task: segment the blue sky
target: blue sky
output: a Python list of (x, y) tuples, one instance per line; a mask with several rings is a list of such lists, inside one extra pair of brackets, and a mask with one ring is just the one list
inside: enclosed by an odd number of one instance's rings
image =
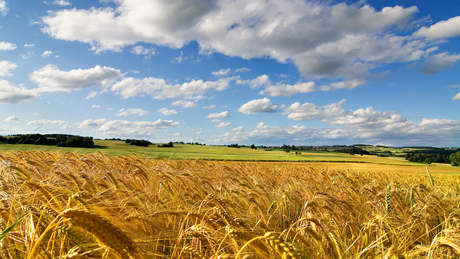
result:
[(27, 133), (60, 133), (107, 138), (126, 138), (147, 139), (153, 142), (179, 141), (212, 144), (301, 145), (363, 144), (460, 147), (460, 6), (457, 1), (347, 1), (261, 0), (74, 0), (22, 1), (0, 0), (0, 134)]

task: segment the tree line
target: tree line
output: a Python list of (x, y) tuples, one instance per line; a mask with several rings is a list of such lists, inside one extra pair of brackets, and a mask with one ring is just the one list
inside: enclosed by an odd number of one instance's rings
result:
[(93, 148), (94, 146), (93, 137), (85, 137), (73, 135), (61, 135), (57, 134), (53, 135), (55, 137), (46, 137), (45, 135), (37, 134), (21, 134), (19, 135), (10, 136), (8, 137), (0, 136), (0, 142), (8, 144), (22, 144), (45, 145), (55, 145), (61, 147), (74, 147)]
[(423, 153), (407, 153), (405, 157), (405, 159), (411, 162), (425, 163), (427, 164), (436, 163), (440, 163), (451, 164), (454, 166), (459, 166), (460, 164), (460, 152), (457, 152), (450, 155), (443, 154)]

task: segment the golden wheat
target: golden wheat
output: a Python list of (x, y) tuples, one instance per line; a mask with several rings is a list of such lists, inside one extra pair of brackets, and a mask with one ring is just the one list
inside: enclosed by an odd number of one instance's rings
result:
[[(0, 248), (0, 258), (247, 258), (415, 258), (460, 258), (459, 232), (460, 226), (460, 178), (456, 175), (439, 175), (439, 168), (433, 165), (428, 172), (424, 166), (403, 168), (377, 165), (237, 162), (189, 160), (185, 161), (144, 159), (136, 156), (111, 157), (100, 153), (81, 155), (70, 153), (24, 151), (0, 154), (0, 229), (6, 232)], [(25, 218), (11, 230), (5, 230), (24, 214)]]

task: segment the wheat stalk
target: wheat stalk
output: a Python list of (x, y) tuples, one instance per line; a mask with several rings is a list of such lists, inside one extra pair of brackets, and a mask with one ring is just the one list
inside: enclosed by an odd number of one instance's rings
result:
[(111, 248), (125, 258), (128, 256), (136, 258), (142, 258), (140, 251), (135, 242), (122, 231), (120, 229), (104, 218), (96, 214), (83, 210), (73, 209), (69, 209), (62, 212), (58, 217), (59, 218), (69, 219), (70, 223), (75, 226), (83, 229), (89, 233), (100, 243)]

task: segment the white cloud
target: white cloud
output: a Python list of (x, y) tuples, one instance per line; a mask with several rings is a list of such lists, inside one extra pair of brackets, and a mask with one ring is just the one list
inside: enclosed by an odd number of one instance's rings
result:
[(99, 94), (97, 92), (93, 91), (89, 92), (91, 93), (84, 99), (90, 99), (95, 97)]
[(251, 69), (244, 67), (238, 69), (236, 69), (235, 72), (236, 73), (248, 72), (252, 70)]
[(18, 117), (13, 115), (14, 116), (11, 116), (3, 120), (3, 121), (7, 122), (14, 121), (18, 122), (19, 120), (19, 118)]
[(160, 108), (162, 109), (158, 109), (157, 112), (162, 113), (162, 114), (167, 116), (168, 115), (175, 115), (179, 113), (175, 110), (174, 109), (170, 110), (166, 108)]
[(131, 52), (131, 53), (139, 55), (144, 55), (146, 60), (147, 59), (148, 59), (155, 54), (155, 49), (153, 48), (148, 48), (148, 49), (142, 46), (134, 46)]
[(274, 97), (281, 96), (290, 97), (291, 95), (318, 91), (318, 89), (313, 81), (307, 82), (300, 82), (296, 84), (292, 85), (288, 84), (285, 84), (281, 82), (273, 84), (270, 80), (268, 75), (265, 74), (251, 80), (237, 80), (236, 83), (242, 85), (249, 85), (253, 89), (255, 89), (264, 86), (265, 90), (258, 91), (260, 95), (266, 95)]
[(274, 97), (281, 96), (290, 97), (291, 95), (305, 93), (314, 92), (318, 91), (314, 82), (304, 82), (302, 83), (298, 83), (294, 85), (284, 84), (279, 84), (266, 86), (265, 90), (260, 91), (259, 94), (267, 95), (270, 96)]
[(199, 106), (195, 103), (190, 101), (180, 100), (178, 101), (176, 101), (171, 104), (171, 105), (175, 106), (179, 106), (185, 108), (191, 108)]
[(9, 82), (5, 80), (0, 80), (0, 103), (10, 103), (15, 104), (23, 102), (32, 100), (38, 97), (39, 95), (35, 90), (31, 90), (24, 87), (22, 85), (18, 86), (13, 85)]
[(24, 47), (27, 48), (34, 48), (35, 46), (35, 44), (24, 44)]
[[(4, 41), (0, 42), (0, 50), (6, 50), (8, 51), (13, 50), (17, 48), (16, 44), (14, 44), (7, 42)], [(0, 12), (1, 10), (1, 1), (0, 3)]]
[(52, 4), (54, 5), (65, 6), (70, 5), (72, 4), (68, 1), (64, 0), (55, 0), (53, 1), (43, 1), (43, 3), (48, 5)]
[(20, 53), (21, 58), (26, 59), (28, 59), (35, 55), (34, 51), (28, 51), (28, 52), (21, 54)]
[(452, 138), (449, 141), (460, 139), (454, 132), (460, 130), (460, 121), (440, 119), (431, 119), (423, 118), (421, 123), (415, 123), (408, 118), (395, 111), (383, 111), (375, 110), (371, 107), (358, 109), (354, 111), (350, 110), (344, 110), (341, 105), (345, 102), (345, 98), (339, 102), (319, 107), (311, 103), (306, 103), (301, 105), (297, 102), (284, 110), (283, 115), (287, 115), (287, 118), (297, 121), (320, 119), (318, 121), (332, 125), (338, 125), (343, 127), (341, 130), (346, 139), (375, 140), (382, 142), (391, 142), (393, 145), (405, 143), (426, 143), (423, 145), (441, 145), (435, 141), (444, 141), (445, 137)]
[(231, 125), (231, 122), (221, 122), (221, 123), (213, 127), (220, 128), (227, 127)]
[(217, 91), (222, 91), (228, 88), (230, 82), (236, 79), (235, 77), (221, 78), (216, 81), (193, 80), (187, 83), (172, 85), (167, 83), (164, 79), (149, 77), (142, 79), (137, 79), (130, 77), (126, 77), (112, 86), (112, 91), (126, 98), (133, 97), (139, 95), (146, 94), (151, 96), (155, 99), (177, 98), (182, 97), (186, 99), (191, 99), (202, 98), (202, 95), (212, 90)]
[(320, 107), (312, 103), (306, 103), (302, 104), (302, 105), (298, 102), (293, 103), (290, 107), (286, 108), (282, 113), (283, 115), (287, 115), (287, 118), (297, 121), (310, 120), (319, 118), (323, 120), (333, 117), (343, 116), (345, 112), (342, 108), (342, 104), (347, 100), (343, 99), (336, 103), (331, 104)]
[(426, 37), (430, 39), (441, 38), (453, 37), (460, 36), (460, 16), (456, 16), (451, 18), (446, 21), (440, 21), (433, 25), (428, 28), (424, 26), (414, 33), (413, 35), (417, 37)]
[(148, 114), (149, 113), (148, 111), (136, 108), (127, 108), (129, 109), (121, 108), (116, 115), (117, 116), (125, 116), (134, 115), (143, 116)]
[(390, 117), (381, 122), (377, 122), (371, 127), (368, 125), (354, 124), (354, 126), (345, 126), (341, 128), (322, 128), (302, 126), (268, 126), (262, 122), (257, 125), (253, 130), (247, 131), (237, 131), (214, 135), (213, 143), (252, 143), (268, 145), (279, 145), (279, 143), (317, 145), (342, 143), (346, 144), (365, 143), (375, 144), (378, 143), (386, 143), (389, 145), (424, 145), (445, 146), (460, 140), (458, 133), (460, 129), (460, 121), (441, 119), (431, 119), (423, 118), (421, 123), (416, 123), (405, 119), (401, 120), (395, 119)]
[(227, 118), (231, 117), (229, 112), (227, 111), (223, 111), (225, 112), (217, 113), (213, 113), (209, 114), (206, 118), (214, 119), (218, 119)]
[(76, 69), (68, 71), (61, 71), (56, 66), (48, 65), (43, 68), (30, 74), (29, 76), (31, 80), (39, 85), (39, 91), (44, 92), (63, 91), (67, 92), (79, 90), (93, 86), (107, 86), (114, 82), (117, 79), (122, 76), (120, 71), (113, 68), (97, 66), (89, 69)]
[(370, 70), (386, 62), (407, 62), (408, 57), (416, 57), (426, 46), (425, 41), (407, 36), (397, 36), (395, 28), (404, 29), (413, 25), (412, 19), (419, 9), (415, 6), (404, 8), (400, 6), (388, 7), (378, 10), (363, 2), (349, 4), (330, 1), (290, 1), (286, 0), (268, 1), (193, 0), (183, 1), (120, 0), (115, 2), (115, 8), (99, 8), (62, 10), (51, 12), (41, 19), (45, 25), (42, 31), (57, 39), (89, 43), (96, 52), (108, 50), (121, 51), (124, 46), (144, 42), (178, 49), (192, 41), (197, 41), (203, 54), (218, 52), (228, 56), (246, 59), (268, 57), (281, 62), (292, 61), (305, 78), (355, 78), (366, 77)]
[(235, 125), (232, 130), (233, 131), (244, 131), (244, 126), (242, 125)]
[(268, 98), (264, 98), (262, 99), (252, 100), (242, 105), (238, 110), (238, 112), (248, 115), (251, 115), (261, 113), (273, 113), (277, 111), (279, 107), (277, 104), (273, 104)]
[[(173, 1), (157, 1), (143, 0), (137, 1), (123, 0), (116, 2), (118, 9), (106, 8), (83, 10), (61, 10), (51, 13), (42, 19), (46, 26), (43, 30), (54, 38), (73, 41), (80, 41), (91, 44), (94, 50), (99, 51), (109, 50), (120, 51), (123, 46), (135, 44), (140, 41), (179, 48), (194, 38), (191, 37), (183, 38), (184, 34), (191, 34), (190, 27), (192, 27), (199, 21), (201, 16), (213, 9), (216, 3), (210, 0), (192, 0), (183, 2)], [(84, 23), (76, 21), (87, 21)]]
[(270, 85), (270, 83), (269, 76), (265, 74), (251, 80), (237, 80), (237, 84), (245, 85), (249, 85), (252, 89), (258, 88), (264, 85)]
[(212, 109), (216, 108), (216, 105), (210, 105), (208, 106), (204, 106), (201, 108), (206, 109)]
[(0, 77), (11, 76), (10, 70), (15, 69), (17, 66), (17, 64), (7, 61), (0, 61)]
[(217, 77), (226, 76), (230, 74), (231, 70), (230, 68), (226, 69), (220, 69), (219, 71), (211, 72), (211, 74)]
[(93, 105), (90, 107), (95, 108), (100, 108), (100, 105)]
[(6, 16), (9, 10), (10, 9), (6, 7), (6, 1), (4, 0), (0, 0), (0, 14), (3, 14), (1, 15)]
[(446, 68), (453, 67), (460, 58), (460, 54), (449, 55), (447, 52), (442, 52), (444, 53), (436, 54), (431, 57), (423, 64), (422, 63), (422, 68), (420, 72), (426, 75), (436, 74), (445, 69)]
[(335, 82), (330, 84), (332, 87), (342, 89), (351, 89), (355, 88), (360, 85), (362, 85), (366, 83), (366, 80), (363, 78), (352, 78), (339, 82)]
[(453, 97), (452, 100), (460, 100), (460, 93), (459, 93)]
[(35, 120), (31, 121), (26, 124), (28, 126), (41, 126), (53, 124), (62, 126), (61, 127), (61, 129), (69, 129), (72, 127), (69, 127), (67, 122), (60, 120), (48, 120), (42, 119), (40, 120)]
[(98, 119), (92, 120), (94, 119), (88, 119), (78, 124), (78, 128), (91, 128), (98, 127), (102, 125), (108, 121), (108, 120), (104, 118), (105, 119)]
[(44, 51), (41, 56), (45, 58), (50, 56), (50, 55), (54, 53), (51, 51)]
[(148, 136), (153, 134), (155, 130), (157, 130), (175, 127), (179, 125), (179, 122), (175, 122), (171, 120), (162, 120), (160, 119), (154, 122), (146, 121), (138, 121), (116, 120), (110, 121), (106, 119), (99, 119), (95, 120), (89, 119), (84, 121), (77, 126), (80, 128), (88, 128), (93, 129), (97, 132), (103, 135), (110, 136)]

